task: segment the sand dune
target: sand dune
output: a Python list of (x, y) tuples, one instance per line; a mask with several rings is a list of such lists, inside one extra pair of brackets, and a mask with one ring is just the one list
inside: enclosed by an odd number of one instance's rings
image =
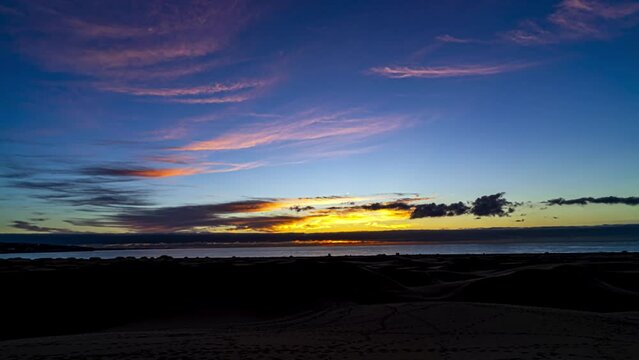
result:
[(639, 359), (639, 254), (624, 254), (566, 254), (450, 256), (400, 256), (251, 259), (210, 259), (12, 260), (0, 261), (0, 282), (4, 290), (0, 302), (4, 312), (0, 330), (0, 354), (9, 359), (44, 358), (74, 359), (87, 358), (214, 358), (227, 359), (274, 358), (461, 359)]
[(0, 351), (5, 359), (84, 359), (88, 358), (111, 359), (444, 359), (452, 360), (463, 359), (635, 359), (639, 351), (639, 323), (636, 318), (561, 310), (517, 306), (440, 302), (424, 302), (375, 305), (354, 305), (271, 321), (219, 325), (209, 328), (169, 330), (105, 332), (81, 335), (37, 338), (0, 342)]

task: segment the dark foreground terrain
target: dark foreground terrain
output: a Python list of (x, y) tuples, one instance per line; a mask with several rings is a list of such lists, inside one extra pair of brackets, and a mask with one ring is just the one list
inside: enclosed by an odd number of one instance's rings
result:
[(571, 254), (341, 257), (256, 259), (212, 259), (0, 260), (1, 309), (0, 350), (3, 359), (49, 358), (54, 359), (161, 359), (185, 358), (354, 359), (638, 359), (639, 351), (639, 254)]

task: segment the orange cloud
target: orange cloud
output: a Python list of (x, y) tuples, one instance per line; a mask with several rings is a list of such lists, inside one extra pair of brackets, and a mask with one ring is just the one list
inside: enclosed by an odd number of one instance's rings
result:
[(194, 175), (198, 174), (221, 173), (251, 169), (264, 165), (258, 162), (242, 163), (201, 162), (196, 166), (177, 168), (150, 168), (142, 167), (138, 168), (116, 167), (92, 167), (84, 169), (83, 173), (87, 175), (100, 176), (113, 176), (153, 178), (159, 178)]
[(106, 176), (125, 176), (136, 177), (159, 178), (191, 175), (204, 173), (204, 171), (199, 168), (169, 168), (153, 169), (145, 168), (133, 169), (121, 168), (99, 167), (92, 167), (94, 168), (85, 169), (84, 173), (89, 175)]

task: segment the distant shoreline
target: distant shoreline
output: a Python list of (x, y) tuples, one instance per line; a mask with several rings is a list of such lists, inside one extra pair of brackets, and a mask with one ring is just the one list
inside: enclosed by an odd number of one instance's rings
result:
[(274, 246), (281, 244), (288, 246), (295, 241), (295, 245), (303, 245), (310, 242), (337, 240), (355, 242), (364, 241), (371, 245), (375, 242), (380, 243), (437, 243), (487, 241), (546, 241), (563, 240), (567, 241), (612, 240), (639, 240), (639, 224), (629, 224), (625, 225), (613, 225), (558, 227), (504, 228), (441, 230), (404, 230), (320, 233), (138, 233), (116, 234), (75, 233), (65, 234), (61, 233), (45, 234), (0, 234), (0, 244), (6, 243), (38, 244), (99, 247), (113, 247), (122, 246), (129, 249), (133, 243), (146, 248), (149, 244), (174, 247), (186, 244), (213, 244), (238, 246), (246, 244), (248, 246)]
[(0, 243), (0, 254), (27, 253), (35, 253), (58, 252), (92, 251), (95, 249), (87, 246), (55, 245), (43, 244), (19, 243)]

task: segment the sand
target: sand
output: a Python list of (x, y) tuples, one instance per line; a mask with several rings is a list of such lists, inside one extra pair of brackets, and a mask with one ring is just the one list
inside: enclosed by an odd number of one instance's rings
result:
[[(396, 359), (639, 359), (639, 254), (547, 255), (404, 256), (285, 259), (205, 259), (16, 261), (0, 262), (0, 279), (7, 292), (2, 301), (6, 317), (1, 326), (5, 340), (0, 341), (0, 358), (15, 359)], [(47, 293), (36, 301), (25, 300)], [(18, 281), (25, 290), (18, 292)], [(101, 288), (99, 295), (90, 293)]]
[(209, 328), (106, 332), (80, 335), (38, 338), (0, 342), (0, 353), (4, 359), (84, 359), (88, 358), (111, 359), (451, 359), (636, 359), (639, 351), (639, 314), (609, 315), (529, 307), (464, 303), (423, 302), (376, 305), (357, 305), (269, 321), (219, 326)]

